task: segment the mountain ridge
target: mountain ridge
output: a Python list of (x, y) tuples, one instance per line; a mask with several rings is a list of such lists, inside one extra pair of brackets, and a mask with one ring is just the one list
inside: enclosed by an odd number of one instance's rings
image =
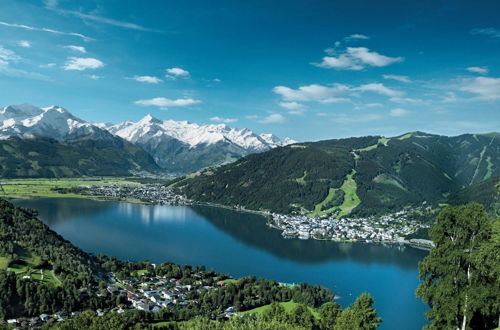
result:
[(407, 206), (421, 205), (425, 202), (432, 204), (445, 201), (449, 194), (479, 182), (500, 175), (500, 138), (495, 134), (465, 134), (453, 137), (449, 137), (419, 132), (413, 132), (393, 137), (371, 136), (298, 143), (258, 154), (249, 155), (231, 164), (179, 180), (173, 185), (176, 191), (198, 201), (287, 214), (297, 212), (317, 216), (361, 216), (399, 210)]

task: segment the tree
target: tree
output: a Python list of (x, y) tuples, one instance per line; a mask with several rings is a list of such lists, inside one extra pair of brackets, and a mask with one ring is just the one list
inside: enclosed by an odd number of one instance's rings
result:
[(347, 329), (354, 330), (361, 330), (361, 327), (359, 326), (357, 318), (355, 312), (350, 308), (345, 308), (341, 313), (337, 319), (336, 323), (333, 329), (336, 330), (343, 330)]
[(291, 312), (290, 317), (290, 323), (294, 325), (300, 326), (306, 329), (311, 329), (314, 327), (315, 321), (314, 317), (306, 305), (302, 304), (298, 304)]
[[(465, 206), (445, 208), (437, 217), (435, 226), (430, 230), (430, 237), (436, 246), (430, 250), (429, 254), (419, 265), (421, 283), (416, 292), (419, 297), (431, 307), (426, 316), (431, 322), (430, 329), (471, 329), (473, 324), (489, 324), (493, 315), (498, 315), (498, 290), (497, 297), (487, 297), (492, 285), (498, 287), (498, 279), (488, 277), (497, 274), (495, 270), (487, 270), (489, 264), (496, 268), (491, 260), (498, 252), (489, 255), (481, 254), (481, 249), (489, 250), (488, 245), (492, 235), (492, 222), (480, 204), (470, 204)], [(496, 307), (492, 306), (492, 299), (496, 301)]]
[(329, 302), (324, 304), (323, 304), (319, 310), (320, 319), (321, 327), (324, 329), (333, 329), (336, 323), (337, 319), (341, 313), (342, 311), (340, 305), (335, 302)]
[(367, 293), (362, 293), (356, 300), (351, 307), (354, 313), (360, 328), (368, 330), (374, 329), (378, 327), (382, 321), (380, 317), (377, 316), (377, 312), (373, 305), (374, 301), (371, 295)]

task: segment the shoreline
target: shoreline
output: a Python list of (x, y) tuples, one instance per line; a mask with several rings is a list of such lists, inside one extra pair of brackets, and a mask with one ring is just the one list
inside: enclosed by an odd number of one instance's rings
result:
[[(143, 200), (135, 198), (127, 198), (79, 194), (68, 194), (71, 196), (65, 196), (65, 194), (59, 194), (56, 196), (14, 196), (2, 197), (8, 199), (30, 199), (53, 198), (79, 198), (88, 199), (100, 202), (121, 202), (137, 204), (150, 205), (181, 206), (200, 206), (220, 208), (233, 211), (258, 215), (266, 218), (273, 215), (267, 211), (250, 210), (242, 208), (219, 204), (214, 203), (189, 201), (189, 203), (169, 204), (163, 204), (155, 202), (151, 200)], [(343, 243), (392, 244), (407, 245), (411, 247), (424, 250), (429, 251), (432, 245), (429, 243), (416, 243), (409, 240), (377, 240), (355, 239), (343, 239), (323, 237), (316, 237), (312, 235), (307, 239), (312, 239), (320, 241), (329, 241), (339, 243)], [(280, 230), (283, 234), (283, 229), (269, 223), (265, 224), (270, 228)], [(293, 236), (289, 237), (283, 236), (283, 239), (291, 239), (308, 240)]]

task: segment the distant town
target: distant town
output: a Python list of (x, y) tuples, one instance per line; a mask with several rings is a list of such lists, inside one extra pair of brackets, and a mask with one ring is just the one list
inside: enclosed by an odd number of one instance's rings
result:
[[(333, 217), (313, 217), (306, 215), (286, 215), (267, 212), (260, 212), (269, 217), (268, 226), (282, 230), (282, 236), (286, 238), (312, 239), (346, 241), (385, 242), (395, 242), (406, 243), (427, 248), (432, 246), (432, 242), (424, 239), (418, 239), (404, 240), (409, 235), (415, 233), (419, 230), (429, 228), (430, 224), (420, 222), (411, 218), (417, 212), (426, 211), (424, 206), (416, 208), (404, 210), (384, 215), (355, 218), (346, 217), (338, 219)], [(159, 184), (150, 184), (146, 185), (138, 185), (82, 186), (80, 192), (94, 196), (101, 196), (122, 199), (136, 199), (147, 203), (165, 205), (191, 205), (196, 203), (170, 190)], [(237, 207), (237, 210), (248, 211), (241, 207)]]

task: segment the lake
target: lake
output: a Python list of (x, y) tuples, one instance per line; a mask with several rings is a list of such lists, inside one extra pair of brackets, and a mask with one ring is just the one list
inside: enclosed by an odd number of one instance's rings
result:
[(16, 205), (37, 209), (40, 217), (49, 227), (85, 251), (96, 254), (102, 253), (133, 261), (148, 260), (154, 263), (170, 261), (180, 264), (201, 265), (238, 277), (246, 275), (254, 275), (289, 283), (306, 282), (326, 286), (341, 298), (336, 301), (345, 307), (364, 291), (374, 295), (376, 308), (384, 321), (380, 329), (419, 329), (425, 324), (424, 315), (427, 307), (416, 298), (414, 292), (419, 282), (417, 266), (419, 261), (426, 256), (427, 252), (406, 246), (362, 243), (342, 243), (327, 241), (283, 239), (280, 231), (266, 227), (266, 219), (262, 216), (220, 208), (201, 206), (171, 206), (145, 205), (121, 202), (104, 202), (82, 199), (45, 199), (13, 200)]

